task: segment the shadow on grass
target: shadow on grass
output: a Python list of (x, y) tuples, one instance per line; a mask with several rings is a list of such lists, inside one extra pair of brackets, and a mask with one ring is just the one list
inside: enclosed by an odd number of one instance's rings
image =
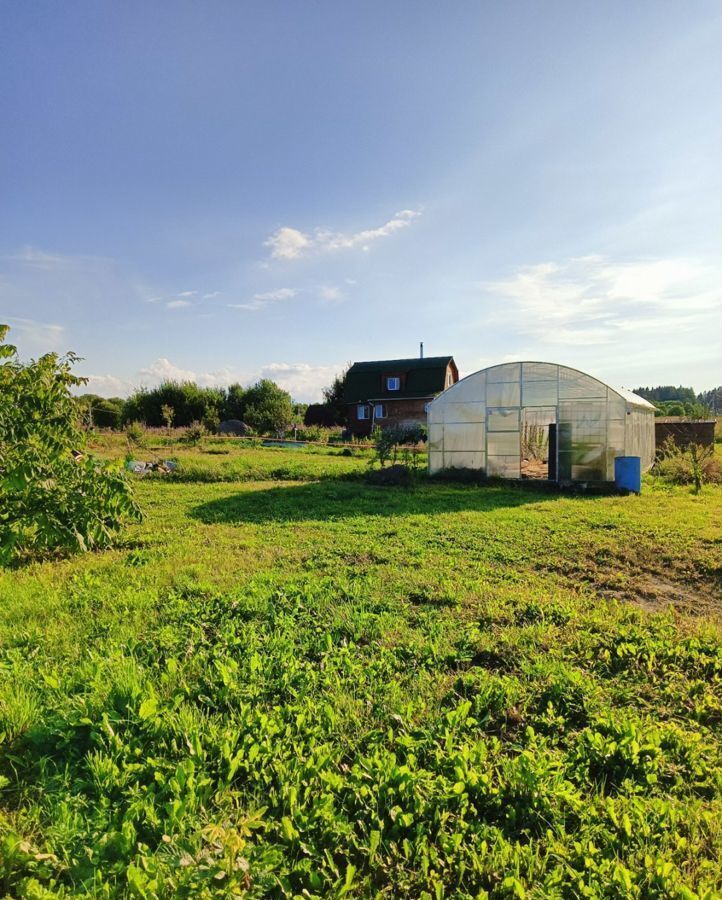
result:
[(196, 506), (190, 512), (191, 516), (205, 523), (253, 523), (319, 521), (370, 516), (395, 516), (450, 513), (467, 511), (486, 512), (558, 499), (559, 494), (499, 485), (464, 485), (444, 483), (424, 483), (409, 489), (394, 487), (377, 487), (359, 482), (347, 482), (330, 479), (323, 481), (287, 487), (281, 485), (255, 490), (243, 491)]

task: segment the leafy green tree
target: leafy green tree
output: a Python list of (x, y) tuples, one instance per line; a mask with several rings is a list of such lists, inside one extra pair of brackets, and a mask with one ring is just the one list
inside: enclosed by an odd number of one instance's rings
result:
[(634, 392), (651, 402), (656, 404), (660, 402), (675, 401), (679, 401), (683, 403), (694, 403), (697, 399), (694, 390), (689, 387), (666, 385), (653, 387), (639, 387), (634, 389)]
[(122, 414), (125, 401), (121, 397), (105, 398), (93, 393), (86, 393), (77, 396), (76, 400), (82, 412), (83, 423), (88, 427), (107, 428), (120, 428)]
[(278, 432), (285, 431), (293, 420), (293, 406), (291, 396), (272, 381), (267, 379), (262, 379), (245, 392), (245, 421), (260, 433)]
[(719, 415), (722, 411), (722, 385), (699, 394), (697, 398), (698, 402), (709, 409), (711, 413)]
[(50, 353), (26, 364), (19, 361), (16, 348), (5, 342), (9, 327), (0, 324), (0, 562), (5, 564), (35, 554), (58, 550), (84, 550), (108, 545), (126, 520), (141, 516), (122, 468), (97, 461), (83, 451), (84, 434), (80, 424), (77, 401), (69, 392), (86, 381), (72, 374), (71, 367), (78, 357), (71, 353), (63, 357)]
[(336, 375), (332, 383), (322, 391), (325, 406), (329, 409), (331, 414), (329, 424), (338, 425), (343, 425), (347, 424), (347, 409), (344, 399), (348, 371), (350, 367), (350, 363), (348, 363), (342, 372)]
[(173, 407), (169, 404), (163, 404), (161, 407), (161, 413), (164, 423), (169, 431), (172, 427), (175, 416), (175, 411)]
[(175, 412), (174, 424), (179, 427), (184, 427), (212, 416), (213, 412), (219, 415), (225, 400), (224, 392), (217, 388), (203, 388), (192, 382), (167, 381), (152, 389), (142, 388), (130, 396), (124, 405), (123, 414), (123, 423), (137, 421), (153, 427), (161, 427), (165, 424), (162, 411), (164, 405), (172, 406)]
[(224, 420), (235, 419), (243, 421), (245, 411), (245, 400), (246, 390), (238, 383), (233, 383), (226, 388), (222, 410), (222, 416)]

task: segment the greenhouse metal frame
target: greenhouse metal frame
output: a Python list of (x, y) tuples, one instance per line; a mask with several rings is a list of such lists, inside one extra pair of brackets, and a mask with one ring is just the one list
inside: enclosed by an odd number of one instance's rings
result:
[(498, 364), (467, 376), (435, 398), (427, 408), (429, 438), (428, 455), (430, 475), (446, 469), (480, 470), (485, 476), (518, 479), (523, 477), (540, 478), (561, 483), (615, 481), (615, 458), (622, 456), (639, 456), (642, 471), (648, 470), (655, 460), (654, 406), (633, 392), (614, 388), (579, 370), (559, 364), (532, 361)]

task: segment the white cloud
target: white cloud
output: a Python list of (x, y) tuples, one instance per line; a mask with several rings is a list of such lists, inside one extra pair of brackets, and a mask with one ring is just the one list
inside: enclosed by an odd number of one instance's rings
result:
[(188, 298), (197, 295), (198, 291), (194, 290), (190, 290), (188, 291), (180, 292), (177, 296), (181, 298)]
[(268, 292), (258, 293), (253, 296), (252, 300), (247, 303), (237, 304), (227, 304), (231, 308), (255, 311), (277, 302), (291, 299), (297, 295), (298, 291), (293, 288), (279, 288)]
[(163, 356), (139, 370), (133, 378), (125, 379), (109, 374), (87, 374), (88, 384), (79, 391), (87, 391), (107, 396), (126, 396), (141, 385), (151, 387), (165, 381), (192, 381), (204, 387), (224, 387), (236, 382), (247, 386), (263, 378), (271, 379), (290, 393), (294, 399), (303, 402), (318, 402), (322, 397), (322, 389), (332, 382), (333, 378), (343, 369), (343, 365), (314, 365), (306, 363), (271, 362), (253, 370), (240, 371), (231, 367), (223, 367), (213, 371), (202, 371), (181, 367)]
[(95, 393), (104, 396), (118, 396), (123, 397), (128, 395), (132, 390), (133, 386), (131, 382), (111, 375), (98, 375), (92, 374), (84, 377), (87, 378), (87, 383), (77, 390), (78, 393)]
[(296, 259), (316, 253), (330, 252), (358, 247), (368, 250), (372, 242), (389, 236), (406, 227), (421, 214), (418, 210), (405, 209), (396, 213), (393, 218), (378, 227), (348, 234), (317, 227), (312, 235), (287, 226), (280, 228), (263, 243), (270, 248), (272, 258), (286, 260)]
[(113, 263), (110, 259), (103, 257), (80, 255), (71, 255), (56, 253), (52, 253), (27, 245), (15, 253), (5, 255), (0, 258), (5, 261), (16, 263), (31, 268), (47, 270), (84, 267), (104, 267)]
[(141, 380), (156, 383), (167, 380), (184, 381), (194, 381), (198, 377), (195, 371), (179, 367), (166, 358), (162, 357), (155, 360), (150, 366), (140, 369), (138, 373)]
[(324, 285), (319, 288), (318, 293), (320, 298), (324, 303), (333, 304), (342, 302), (345, 298), (344, 292), (338, 286)]
[(292, 395), (294, 399), (303, 402), (319, 402), (322, 398), (322, 389), (331, 383), (333, 379), (344, 368), (341, 364), (321, 366), (302, 363), (271, 363), (261, 368), (259, 377), (273, 380)]
[(10, 332), (7, 339), (9, 343), (16, 345), (21, 356), (32, 354), (43, 354), (49, 352), (57, 352), (62, 353), (68, 351), (66, 332), (64, 326), (58, 324), (41, 322), (28, 318), (12, 317), (4, 317), (0, 315), (0, 320), (10, 326)]
[(169, 309), (174, 309), (183, 308), (191, 306), (190, 301), (182, 299), (176, 299), (166, 303), (166, 307)]
[(288, 227), (281, 227), (265, 241), (264, 245), (271, 248), (271, 257), (279, 259), (296, 259), (303, 255), (313, 244), (313, 239), (299, 230)]
[(572, 345), (611, 344), (626, 334), (652, 332), (674, 335), (696, 326), (720, 310), (720, 298), (717, 273), (694, 260), (676, 259), (639, 260), (631, 262), (617, 263), (600, 256), (586, 256), (559, 263), (549, 262), (521, 268), (510, 278), (484, 284), (483, 289), (493, 296), (508, 301), (494, 317), (496, 321), (513, 322), (518, 333), (528, 334), (551, 345)]
[(204, 293), (202, 299), (205, 300), (212, 299), (216, 297), (221, 295), (221, 291), (212, 291), (214, 292)]

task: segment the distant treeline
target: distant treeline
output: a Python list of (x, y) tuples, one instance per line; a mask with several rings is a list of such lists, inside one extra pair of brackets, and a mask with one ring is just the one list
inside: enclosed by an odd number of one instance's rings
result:
[(269, 379), (263, 379), (246, 389), (237, 382), (227, 387), (201, 387), (190, 381), (166, 381), (154, 388), (141, 388), (127, 398), (105, 398), (89, 392), (77, 398), (87, 425), (100, 428), (120, 428), (135, 421), (150, 427), (186, 427), (198, 422), (214, 432), (221, 421), (239, 420), (259, 433), (280, 432), (293, 425), (324, 426), (330, 427), (345, 424), (345, 407), (343, 400), (347, 367), (323, 391), (324, 403), (310, 405), (293, 401), (290, 394)]
[(132, 422), (139, 422), (151, 427), (185, 427), (199, 422), (214, 431), (222, 420), (236, 419), (242, 421), (261, 434), (286, 429), (296, 421), (302, 422), (307, 406), (293, 402), (291, 395), (272, 381), (264, 379), (245, 389), (239, 384), (233, 384), (225, 388), (201, 387), (193, 382), (167, 381), (155, 388), (138, 390), (126, 399), (118, 398), (103, 398), (94, 394), (81, 395), (78, 400), (88, 425), (104, 428), (120, 428)]
[(722, 412), (722, 386), (697, 394), (692, 387), (665, 385), (653, 387), (636, 387), (633, 391), (657, 406), (660, 415), (701, 417)]

